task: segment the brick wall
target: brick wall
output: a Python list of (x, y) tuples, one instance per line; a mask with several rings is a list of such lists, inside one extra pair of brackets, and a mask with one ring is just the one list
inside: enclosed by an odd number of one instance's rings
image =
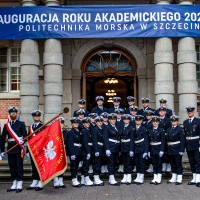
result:
[(0, 99), (0, 111), (1, 109), (0, 115), (0, 119), (7, 119), (8, 117), (8, 113), (7, 111), (9, 107), (14, 106), (16, 106), (20, 111), (20, 99)]

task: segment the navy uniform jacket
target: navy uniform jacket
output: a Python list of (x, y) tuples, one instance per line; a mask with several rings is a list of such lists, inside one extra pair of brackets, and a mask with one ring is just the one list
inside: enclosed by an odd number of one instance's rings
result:
[[(73, 117), (78, 117), (77, 113), (76, 113), (79, 109), (75, 111), (74, 112)], [(84, 114), (86, 118), (89, 114), (89, 113), (86, 109), (85, 111), (85, 114)]]
[[(149, 148), (148, 135), (147, 129), (143, 126), (141, 125), (137, 131), (136, 128), (133, 128), (133, 144), (132, 142), (133, 148), (135, 153), (147, 153)], [(140, 140), (143, 139), (145, 140), (139, 143), (135, 143)]]
[(97, 113), (99, 115), (104, 112), (107, 112), (108, 114), (109, 110), (107, 108), (103, 107), (103, 109), (101, 109), (97, 106), (94, 108), (92, 108), (92, 113)]
[[(160, 151), (164, 152), (165, 146), (165, 130), (161, 128), (157, 127), (159, 128), (155, 129), (152, 128), (148, 130), (149, 142), (150, 144), (149, 149), (152, 155), (158, 155)], [(155, 143), (160, 142), (162, 143), (159, 145), (151, 145), (151, 142)]]
[(83, 147), (82, 151), (82, 155), (92, 154), (92, 137), (91, 132), (89, 128), (87, 129), (88, 128), (83, 128), (82, 131), (82, 147)]
[(120, 121), (117, 121), (116, 119), (116, 126), (120, 134), (124, 125), (123, 120), (124, 119), (120, 119)]
[[(130, 144), (133, 143), (133, 130), (132, 130), (133, 128), (129, 122), (129, 124), (126, 128), (124, 125), (121, 133), (121, 152), (128, 152), (133, 151), (133, 145)], [(129, 142), (127, 141), (128, 142), (123, 142), (123, 140), (130, 140)]]
[(92, 129), (96, 127), (96, 125), (92, 123), (90, 123), (90, 127), (89, 128), (91, 132), (92, 130)]
[(136, 126), (135, 119), (133, 117), (132, 120), (130, 122), (131, 125), (134, 129)]
[[(24, 122), (22, 122), (18, 120), (17, 119), (13, 125), (11, 125), (11, 127), (15, 133), (16, 133), (18, 137), (23, 137), (24, 139), (27, 135), (27, 133)], [(5, 123), (3, 130), (1, 140), (1, 152), (5, 152), (5, 145), (6, 137), (7, 135), (8, 139), (12, 139), (12, 136), (10, 134), (7, 129), (6, 125)], [(19, 145), (18, 146), (9, 152), (8, 154), (12, 154), (21, 153), (21, 149)], [(17, 144), (15, 141), (11, 141), (13, 142), (8, 142), (8, 148), (7, 148), (8, 150), (13, 147), (13, 146)]]
[[(99, 152), (99, 154), (101, 157), (104, 153), (104, 142), (103, 138), (104, 132), (104, 128), (102, 127), (101, 129), (97, 126), (93, 128), (92, 131), (92, 140), (94, 153)], [(103, 147), (102, 145), (103, 143)]]
[[(172, 116), (172, 110), (168, 108), (166, 110), (166, 117), (169, 118)], [(160, 116), (159, 114), (159, 110), (158, 109), (155, 111), (155, 115)]]
[[(169, 128), (166, 133), (167, 152), (168, 155), (178, 155), (180, 151), (181, 152), (184, 152), (185, 144), (185, 140), (184, 135), (182, 129), (178, 124), (174, 129), (173, 131), (172, 127)], [(178, 144), (172, 145), (168, 145), (169, 142), (176, 142), (179, 141), (181, 142)]]
[(168, 128), (172, 127), (171, 126), (171, 123), (169, 118), (165, 116), (165, 118), (160, 121), (159, 126), (159, 127), (164, 129), (165, 131), (166, 132)]
[(143, 124), (143, 125), (147, 130), (153, 128), (152, 120), (148, 121), (144, 121)]
[(67, 143), (69, 150), (69, 152), (70, 156), (75, 155), (81, 155), (82, 153), (82, 147), (80, 146), (76, 146), (76, 144), (81, 144), (82, 141), (80, 140), (82, 140), (80, 131), (76, 130), (73, 127), (68, 133), (67, 139)]
[[(109, 109), (109, 113), (115, 113), (115, 108), (114, 107)], [(122, 107), (118, 107), (118, 109), (124, 109)]]
[(189, 123), (189, 119), (185, 120), (183, 124), (184, 126), (185, 141), (186, 150), (189, 151), (195, 150), (199, 151), (199, 149), (200, 143), (199, 145), (200, 138), (190, 140), (186, 138), (189, 137), (196, 137), (194, 136), (200, 137), (200, 121), (199, 119), (195, 117), (192, 122), (193, 123)]
[[(110, 150), (112, 154), (113, 153), (119, 152), (120, 148), (120, 133), (115, 125), (115, 127), (113, 127), (110, 123), (107, 128), (106, 130), (105, 128), (104, 140), (105, 150)], [(119, 142), (115, 142), (109, 141), (109, 139), (118, 141)]]

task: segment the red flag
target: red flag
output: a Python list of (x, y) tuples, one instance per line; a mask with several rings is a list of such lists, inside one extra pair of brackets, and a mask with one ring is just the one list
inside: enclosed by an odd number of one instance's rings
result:
[(65, 150), (62, 133), (59, 120), (57, 120), (49, 126), (47, 127), (35, 136), (28, 140), (28, 147), (36, 167), (40, 177), (40, 179), (43, 185), (44, 186), (54, 178), (62, 174), (66, 171), (67, 165), (66, 155)]

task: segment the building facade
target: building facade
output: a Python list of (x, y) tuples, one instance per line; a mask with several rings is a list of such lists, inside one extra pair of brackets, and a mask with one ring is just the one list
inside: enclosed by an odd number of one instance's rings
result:
[[(181, 38), (165, 38), (128, 38), (62, 39), (39, 39), (35, 40), (31, 39), (17, 40), (0, 40), (0, 99), (1, 111), (0, 115), (1, 125), (7, 121), (7, 108), (14, 105), (21, 109), (20, 119), (28, 125), (32, 124), (32, 118), (30, 114), (34, 109), (40, 109), (43, 113), (43, 121), (47, 121), (62, 111), (64, 107), (69, 107), (69, 112), (64, 115), (67, 124), (77, 106), (77, 101), (81, 98), (87, 99), (87, 109), (90, 110), (95, 104), (95, 95), (102, 95), (106, 97), (105, 101), (107, 108), (112, 105), (112, 96), (122, 96), (122, 105), (126, 108), (126, 96), (131, 95), (136, 97), (136, 104), (141, 107), (141, 98), (146, 97), (150, 98), (151, 102), (150, 106), (154, 108), (159, 107), (159, 98), (168, 98), (167, 106), (183, 119), (186, 118), (185, 107), (189, 105), (197, 106), (197, 100), (200, 96), (200, 38), (193, 38), (189, 37)], [(170, 1), (172, 0), (153, 0), (145, 1), (139, 0), (127, 1), (123, 0), (115, 1), (96, 1), (68, 0), (64, 1), (56, 0), (23, 0), (19, 1), (9, 0), (0, 0), (0, 7), (19, 6), (47, 6), (70, 5), (96, 5), (145, 4), (200, 4), (200, 1), (188, 0)]]

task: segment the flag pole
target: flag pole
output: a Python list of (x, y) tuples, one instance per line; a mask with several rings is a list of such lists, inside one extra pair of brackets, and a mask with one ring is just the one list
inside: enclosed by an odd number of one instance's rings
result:
[[(23, 139), (23, 141), (27, 140), (29, 138), (34, 134), (39, 131), (50, 123), (54, 120), (59, 117), (64, 113), (62, 112), (60, 113), (53, 118), (49, 121), (40, 127), (32, 133)], [(19, 145), (18, 143), (15, 145), (3, 154), (4, 155), (5, 155)], [(68, 108), (64, 108), (64, 112), (66, 113), (70, 110)]]

